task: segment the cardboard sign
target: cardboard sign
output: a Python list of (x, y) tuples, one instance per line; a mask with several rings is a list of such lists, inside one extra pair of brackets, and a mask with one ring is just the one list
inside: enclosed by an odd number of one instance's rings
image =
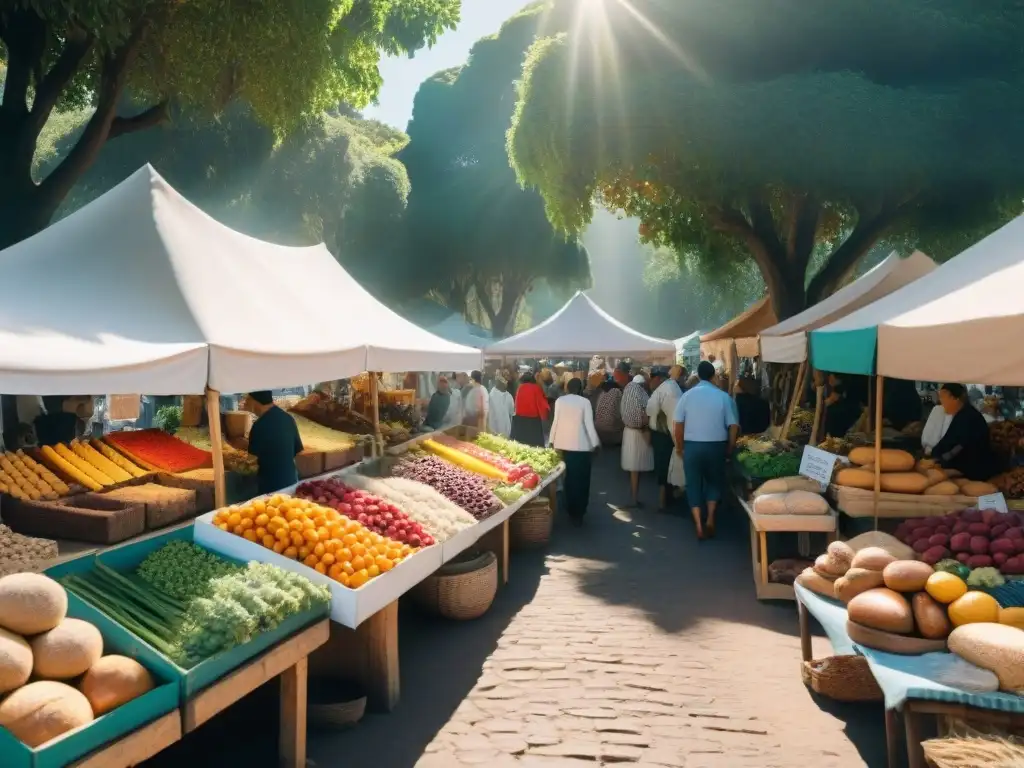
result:
[(801, 459), (799, 474), (819, 482), (824, 490), (831, 481), (832, 475), (837, 462), (849, 465), (849, 460), (845, 458), (811, 446), (805, 446)]
[(1008, 512), (1007, 504), (1003, 493), (994, 493), (985, 495), (978, 497), (977, 509), (993, 509), (999, 512)]

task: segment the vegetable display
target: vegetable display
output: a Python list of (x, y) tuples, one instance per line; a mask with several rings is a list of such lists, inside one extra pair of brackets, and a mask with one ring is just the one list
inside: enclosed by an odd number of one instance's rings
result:
[(198, 449), (158, 429), (141, 430), (109, 433), (105, 438), (107, 442), (128, 455), (146, 464), (168, 472), (181, 472), (211, 465), (211, 456), (209, 452)]
[[(904, 520), (897, 528), (895, 534), (904, 543), (910, 544), (925, 562), (936, 564), (947, 559), (954, 559), (972, 569), (993, 568), (1006, 575), (1024, 575), (1024, 521), (1018, 513), (970, 508), (945, 515)], [(998, 586), (993, 583), (984, 586)]]
[(801, 456), (796, 453), (755, 453), (747, 451), (740, 451), (737, 455), (737, 460), (752, 477), (769, 479), (796, 475), (799, 470)]
[(476, 518), (449, 500), (433, 488), (425, 484), (399, 477), (378, 478), (352, 473), (345, 476), (345, 481), (354, 487), (372, 492), (385, 497), (400, 505), (409, 517), (418, 522), (438, 541), (442, 542), (477, 523)]
[(38, 570), (45, 566), (49, 561), (58, 558), (58, 546), (56, 541), (26, 536), (16, 533), (6, 525), (0, 524), (0, 577), (17, 572)]
[(504, 482), (509, 480), (508, 472), (498, 468), (492, 464), (464, 452), (453, 446), (440, 443), (431, 439), (422, 441), (422, 447), (427, 451), (463, 469), (488, 478)]
[(122, 469), (129, 473), (132, 477), (139, 478), (145, 476), (147, 472), (126, 458), (101, 440), (90, 440), (91, 447), (100, 452), (103, 456)]
[(430, 486), (478, 519), (483, 519), (501, 508), (502, 504), (482, 478), (432, 455), (404, 459), (392, 470), (395, 476), (417, 481)]
[(482, 433), (475, 439), (475, 444), (489, 451), (499, 454), (517, 464), (527, 464), (542, 478), (551, 473), (559, 464), (561, 460), (557, 452), (552, 449), (539, 448), (522, 444), (504, 437), (488, 433)]
[[(223, 444), (223, 455), (225, 470), (244, 476), (254, 475), (258, 470), (258, 461), (255, 456), (234, 447), (226, 440)], [(181, 427), (175, 432), (175, 437), (200, 450), (212, 452), (212, 445), (207, 427)]]
[(409, 545), (384, 537), (334, 509), (310, 501), (281, 494), (277, 494), (267, 499), (256, 499), (246, 504), (217, 510), (212, 523), (222, 530), (241, 536), (290, 559), (296, 560), (352, 589), (357, 589), (382, 573), (389, 571), (418, 550)]
[(73, 729), (88, 725), (96, 718), (153, 689), (155, 683), (149, 672), (137, 662), (124, 656), (103, 655), (104, 643), (99, 630), (89, 622), (67, 616), (67, 594), (61, 585), (43, 574), (19, 573), (0, 578), (0, 692), (7, 695), (0, 704), (0, 726), (29, 747), (39, 747)]
[(16, 498), (23, 499), (55, 499), (70, 493), (70, 488), (47, 468), (37, 462), (21, 450), (15, 453), (7, 452), (0, 455), (0, 493), (7, 493)]
[(91, 570), (61, 578), (65, 587), (104, 612), (183, 668), (190, 668), (207, 658), (250, 641), (259, 633), (272, 630), (290, 616), (330, 602), (330, 591), (299, 575), (268, 564), (254, 563), (239, 567), (189, 542), (171, 542), (148, 556), (134, 573), (122, 574), (97, 561)]
[(303, 445), (306, 450), (317, 452), (327, 452), (342, 451), (350, 449), (359, 441), (359, 437), (321, 425), (292, 411), (290, 414), (296, 422)]
[(415, 547), (432, 546), (435, 542), (433, 536), (425, 532), (422, 523), (412, 519), (398, 506), (378, 495), (347, 485), (338, 478), (300, 483), (296, 492), (300, 498), (309, 499), (339, 512), (344, 516), (357, 522), (374, 532), (395, 541)]
[[(425, 440), (421, 445), (424, 450), (468, 471), (499, 482), (495, 494), (506, 504), (513, 503), (538, 485), (541, 479), (528, 463), (514, 464), (508, 460), (481, 447), (442, 435), (437, 440), (431, 439)], [(417, 448), (412, 453), (416, 455)]]

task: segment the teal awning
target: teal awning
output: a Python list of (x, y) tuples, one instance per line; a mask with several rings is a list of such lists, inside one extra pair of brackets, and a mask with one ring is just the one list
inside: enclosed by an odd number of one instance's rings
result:
[(815, 369), (830, 372), (867, 375), (875, 373), (875, 365), (877, 342), (877, 326), (848, 330), (831, 331), (817, 330), (811, 331), (809, 335), (810, 353), (810, 363)]

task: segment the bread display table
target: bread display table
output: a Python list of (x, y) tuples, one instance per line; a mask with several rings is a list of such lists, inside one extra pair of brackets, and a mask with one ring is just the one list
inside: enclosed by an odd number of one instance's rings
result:
[(768, 572), (768, 546), (767, 537), (769, 533), (825, 533), (829, 542), (835, 539), (837, 528), (837, 517), (834, 511), (821, 515), (758, 515), (753, 510), (752, 503), (737, 492), (737, 500), (748, 516), (750, 532), (753, 578), (756, 586), (756, 596), (758, 600), (794, 600), (794, 588), (790, 585), (770, 582)]

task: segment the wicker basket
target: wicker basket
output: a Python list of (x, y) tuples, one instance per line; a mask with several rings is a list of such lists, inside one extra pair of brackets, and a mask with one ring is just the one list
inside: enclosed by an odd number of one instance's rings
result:
[(838, 701), (853, 702), (882, 701), (883, 694), (871, 672), (867, 660), (861, 655), (841, 655), (802, 663), (801, 669), (803, 682), (818, 694)]
[(484, 614), (490, 607), (497, 592), (498, 580), (497, 559), (493, 552), (486, 551), (480, 554), (457, 559), (445, 565), (415, 588), (413, 595), (417, 603), (425, 610), (448, 619), (463, 620), (475, 619)]
[(516, 549), (522, 549), (543, 547), (549, 544), (553, 524), (554, 514), (547, 499), (536, 498), (526, 504), (509, 519), (509, 539), (510, 547)]
[(350, 727), (358, 723), (363, 717), (366, 711), (367, 697), (357, 686), (327, 678), (313, 678), (309, 680), (308, 697), (308, 718), (311, 725), (324, 729), (336, 730)]

